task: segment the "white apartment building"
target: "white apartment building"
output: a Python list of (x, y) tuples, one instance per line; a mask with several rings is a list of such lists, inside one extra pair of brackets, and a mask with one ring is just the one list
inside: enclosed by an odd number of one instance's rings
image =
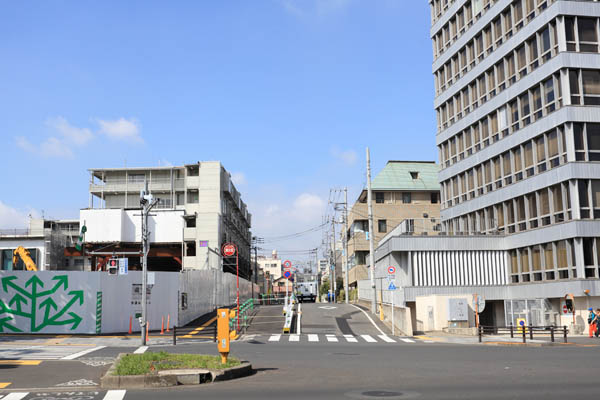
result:
[[(221, 268), (226, 272), (236, 273), (236, 257), (222, 258), (220, 249), (224, 243), (232, 242), (238, 246), (240, 276), (249, 279), (252, 273), (250, 261), (251, 225), (251, 215), (227, 172), (220, 162), (210, 161), (177, 166), (132, 168), (110, 168), (90, 169), (89, 208), (80, 211), (80, 223), (87, 226), (86, 241), (86, 251), (91, 254), (97, 253), (92, 264), (101, 267), (107, 258), (122, 253), (139, 251), (141, 234), (140, 193), (147, 183), (149, 192), (159, 200), (150, 217), (149, 226), (151, 234), (150, 243), (149, 268), (163, 270), (200, 269)], [(129, 257), (130, 268), (139, 266), (139, 256)]]

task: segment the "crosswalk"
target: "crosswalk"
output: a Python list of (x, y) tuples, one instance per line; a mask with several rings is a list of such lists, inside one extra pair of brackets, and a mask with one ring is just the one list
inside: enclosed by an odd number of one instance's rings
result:
[(90, 353), (105, 347), (105, 346), (92, 347), (88, 346), (63, 346), (41, 345), (21, 346), (23, 345), (0, 345), (0, 360), (4, 359), (15, 360), (73, 360)]
[(406, 337), (391, 337), (385, 334), (379, 335), (371, 335), (367, 334), (355, 335), (345, 334), (340, 336), (332, 334), (292, 334), (288, 335), (276, 334), (265, 335), (255, 334), (243, 336), (240, 340), (248, 342), (266, 340), (267, 343), (287, 342), (294, 343), (304, 342), (313, 343), (373, 343), (406, 343), (410, 344), (421, 343), (434, 343), (431, 341), (420, 341)]

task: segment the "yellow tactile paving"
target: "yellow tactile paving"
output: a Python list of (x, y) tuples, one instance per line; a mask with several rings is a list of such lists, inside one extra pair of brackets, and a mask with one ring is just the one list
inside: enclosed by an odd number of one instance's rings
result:
[(30, 366), (34, 366), (38, 365), (42, 363), (42, 360), (0, 360), (0, 365), (11, 365)]
[(3, 389), (9, 386), (10, 384), (11, 386), (11, 382), (0, 382), (0, 389)]

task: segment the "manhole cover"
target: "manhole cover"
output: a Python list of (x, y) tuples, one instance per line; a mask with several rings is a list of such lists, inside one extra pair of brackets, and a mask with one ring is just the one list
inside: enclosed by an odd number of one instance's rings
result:
[(403, 394), (401, 392), (383, 391), (368, 391), (361, 393), (365, 396), (370, 397), (395, 397), (400, 396)]
[(407, 391), (381, 390), (374, 389), (376, 390), (362, 391), (357, 391), (351, 392), (344, 394), (348, 397), (356, 399), (363, 399), (367, 400), (372, 399), (402, 400), (407, 399), (413, 399), (419, 397), (419, 393), (415, 392)]

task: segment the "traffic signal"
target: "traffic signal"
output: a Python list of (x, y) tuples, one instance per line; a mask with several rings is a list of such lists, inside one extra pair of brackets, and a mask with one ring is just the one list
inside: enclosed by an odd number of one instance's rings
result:
[(107, 266), (107, 270), (109, 274), (114, 275), (116, 275), (118, 272), (118, 260), (116, 259), (109, 259)]

